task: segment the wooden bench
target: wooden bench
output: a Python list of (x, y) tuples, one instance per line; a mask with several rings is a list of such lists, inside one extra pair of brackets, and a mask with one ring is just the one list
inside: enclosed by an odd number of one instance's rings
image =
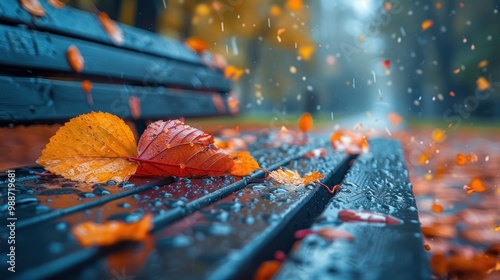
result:
[[(226, 115), (237, 113), (237, 107), (228, 103), (228, 99), (232, 98), (230, 82), (224, 77), (222, 71), (180, 43), (143, 30), (111, 22), (122, 35), (120, 42), (113, 41), (113, 33), (109, 34), (104, 27), (106, 20), (102, 21), (102, 15), (91, 14), (68, 7), (57, 8), (41, 0), (45, 16), (33, 16), (20, 6), (19, 1), (8, 1), (0, 4), (0, 94), (0, 125), (6, 125), (63, 122), (75, 116), (92, 111), (103, 111), (112, 113), (126, 119), (150, 119)], [(80, 73), (74, 70), (68, 58), (68, 50), (72, 46), (79, 50), (85, 64)], [(94, 85), (87, 95), (81, 83), (87, 79)]]
[[(376, 139), (370, 141), (370, 153), (358, 157), (332, 151), (326, 137), (311, 137), (307, 145), (273, 147), (275, 139), (271, 133), (262, 134), (248, 149), (263, 168), (272, 171), (281, 167), (297, 170), (302, 174), (316, 169), (326, 175), (322, 182), (330, 187), (340, 183), (340, 189), (333, 196), (317, 185), (294, 188), (264, 180), (265, 173), (261, 170), (243, 178), (228, 176), (204, 178), (132, 178), (127, 182), (89, 185), (60, 178), (42, 176), (43, 168), (36, 166), (16, 168), (16, 273), (8, 272), (7, 241), (10, 233), (3, 224), (1, 231), (0, 279), (252, 279), (262, 262), (273, 259), (276, 251), (282, 251), (289, 254), (275, 278), (280, 279), (426, 279), (431, 277), (423, 246), (417, 212), (400, 144), (396, 140)], [(204, 64), (200, 58), (180, 44), (143, 31), (118, 24), (124, 35), (124, 42), (117, 46), (102, 27), (96, 16), (69, 8), (58, 9), (42, 1), (47, 16), (33, 17), (14, 1), (0, 4), (0, 49), (0, 88), (0, 121), (1, 125), (61, 122), (79, 114), (99, 110), (112, 113), (126, 119), (134, 119), (129, 103), (131, 96), (139, 98), (141, 110), (140, 120), (187, 116), (199, 116), (229, 114), (234, 112), (230, 104), (230, 85), (220, 71)], [(122, 243), (106, 248), (83, 248), (75, 240), (70, 231), (73, 226), (84, 221), (105, 222), (110, 220), (135, 221), (148, 213), (154, 214), (154, 226), (149, 239), (141, 243)], [(374, 213), (390, 215), (400, 220), (401, 224), (348, 223), (338, 217), (342, 210), (370, 211)], [(307, 228), (318, 229), (326, 227), (345, 230), (353, 236), (353, 241), (329, 240), (317, 235), (309, 235), (298, 244), (294, 232)], [(84, 70), (77, 75), (67, 62), (66, 51), (71, 44), (77, 46), (85, 60)], [(9, 215), (7, 204), (8, 174), (7, 170), (0, 174), (0, 220), (7, 222)], [(89, 105), (80, 83), (87, 79), (93, 81), (93, 105)], [(307, 152), (320, 147), (328, 149), (326, 157), (312, 158), (304, 157)]]

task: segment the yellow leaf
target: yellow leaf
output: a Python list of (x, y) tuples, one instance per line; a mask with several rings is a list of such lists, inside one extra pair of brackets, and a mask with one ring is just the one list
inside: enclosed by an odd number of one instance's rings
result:
[(288, 8), (294, 11), (300, 11), (302, 8), (303, 4), (302, 0), (288, 0), (286, 4), (287, 8)]
[(246, 176), (255, 171), (255, 170), (260, 168), (259, 164), (258, 163), (251, 155), (248, 151), (242, 151), (238, 152), (235, 152), (231, 153), (231, 158), (235, 159), (233, 160), (234, 164), (231, 170), (231, 174), (235, 176)]
[(315, 50), (315, 47), (312, 45), (309, 45), (305, 46), (299, 47), (298, 52), (299, 55), (306, 61), (310, 59)]
[(278, 182), (282, 184), (300, 185), (304, 185), (304, 181), (303, 179), (297, 171), (279, 169), (279, 170), (274, 171), (270, 172), (269, 176)]
[(122, 241), (142, 241), (148, 236), (148, 232), (153, 228), (152, 218), (152, 214), (147, 214), (139, 221), (132, 223), (127, 223), (120, 221), (109, 221), (103, 224), (99, 224), (92, 222), (86, 222), (79, 224), (72, 229), (72, 232), (76, 239), (83, 247), (98, 246), (109, 246)]
[(92, 183), (103, 183), (110, 180), (123, 181), (136, 172), (139, 163), (127, 161), (128, 157), (137, 157), (137, 150), (133, 133), (124, 121), (112, 114), (100, 112), (91, 112), (72, 119), (59, 129), (44, 149), (37, 163), (53, 173), (71, 180)]
[(477, 87), (480, 91), (484, 91), (488, 89), (489, 89), (490, 85), (489, 81), (485, 78), (483, 77), (481, 77), (477, 79), (476, 83)]

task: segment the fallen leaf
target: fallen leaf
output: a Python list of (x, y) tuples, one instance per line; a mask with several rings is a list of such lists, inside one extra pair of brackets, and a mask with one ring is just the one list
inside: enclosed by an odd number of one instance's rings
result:
[(67, 59), (70, 66), (75, 72), (80, 73), (83, 71), (84, 67), (84, 59), (79, 50), (75, 45), (71, 45), (67, 50), (66, 55), (67, 55)]
[(124, 241), (142, 241), (147, 238), (149, 232), (153, 226), (151, 214), (144, 215), (141, 220), (133, 223), (127, 223), (120, 221), (109, 221), (103, 224), (99, 224), (92, 222), (86, 222), (79, 224), (72, 228), (72, 232), (76, 239), (83, 247), (98, 246), (109, 246)]
[(65, 5), (66, 4), (58, 0), (47, 0), (48, 3), (53, 6), (59, 9), (63, 8)]
[(476, 192), (481, 193), (486, 191), (488, 187), (484, 186), (483, 181), (479, 178), (473, 178), (469, 184), (464, 186), (464, 190), (468, 191), (467, 192), (467, 195), (471, 194), (472, 192)]
[(308, 174), (307, 174), (303, 177), (304, 185), (308, 185), (314, 182), (320, 182), (319, 180), (323, 179), (325, 177), (324, 174), (317, 172), (319, 171), (314, 171)]
[(83, 82), (82, 80), (81, 86), (86, 95), (87, 100), (87, 104), (90, 106), (94, 105), (93, 104), (93, 98), (91, 93), (93, 86), (92, 82), (89, 80), (84, 80)]
[(349, 131), (343, 130), (339, 130), (330, 136), (330, 140), (332, 147), (335, 151), (344, 151), (349, 154), (368, 153), (369, 149), (368, 142), (365, 136), (360, 133)]
[(130, 110), (131, 115), (133, 118), (134, 119), (139, 119), (141, 115), (141, 110), (140, 99), (136, 96), (130, 96), (128, 102)]
[(20, 0), (20, 3), (23, 8), (32, 15), (35, 16), (44, 16), (46, 12), (40, 3), (39, 0)]
[(123, 32), (116, 22), (109, 18), (108, 14), (104, 12), (100, 12), (98, 16), (100, 22), (106, 32), (111, 39), (115, 44), (119, 45), (123, 44), (125, 40)]
[(435, 225), (423, 226), (422, 229), (422, 233), (427, 237), (432, 238), (436, 237), (447, 238), (452, 238), (456, 236), (457, 232), (454, 225), (440, 224), (433, 224)]
[(430, 260), (430, 264), (433, 274), (441, 278), (443, 278), (447, 275), (448, 271), (447, 266), (447, 261), (446, 256), (442, 253), (436, 253), (431, 255)]
[(195, 52), (200, 53), (209, 49), (207, 42), (202, 39), (198, 37), (188, 37), (184, 42), (187, 46)]
[(477, 79), (476, 83), (477, 87), (480, 91), (484, 91), (490, 88), (490, 84), (488, 80), (486, 78), (482, 77), (481, 77)]
[(134, 136), (131, 130), (123, 120), (109, 113), (97, 112), (92, 112), (72, 119), (59, 129), (46, 146), (37, 162), (45, 168), (55, 174), (60, 175), (67, 179), (92, 183), (103, 183), (110, 180), (123, 181), (135, 173), (138, 163), (127, 161), (127, 158), (138, 156)]
[(298, 53), (303, 59), (307, 61), (311, 58), (313, 53), (314, 53), (315, 49), (316, 48), (312, 45), (305, 45), (307, 46), (303, 46), (299, 47), (298, 52)]
[(180, 177), (203, 176), (217, 176), (229, 174), (234, 164), (232, 160), (227, 152), (218, 148), (214, 143), (214, 138), (210, 135), (189, 126), (178, 120), (172, 120), (168, 121), (158, 121), (149, 125), (141, 137), (138, 146), (139, 157), (129, 159), (140, 164), (135, 174), (143, 176), (176, 176)]
[(443, 211), (443, 207), (439, 202), (435, 201), (434, 201), (432, 205), (432, 211), (436, 213), (442, 213)]
[(458, 279), (485, 279), (487, 275), (487, 271), (490, 269), (495, 268), (496, 263), (496, 259), (483, 255), (476, 254), (471, 258), (458, 254), (450, 256), (447, 260), (447, 265), (448, 275), (449, 279), (457, 279), (459, 275), (461, 277)]
[(366, 211), (350, 210), (343, 210), (338, 213), (338, 219), (344, 222), (363, 222), (372, 223), (393, 224), (402, 224), (403, 221), (395, 217), (385, 214)]
[(483, 68), (487, 66), (488, 66), (488, 60), (483, 60), (478, 63), (478, 68)]
[(306, 153), (305, 157), (310, 159), (315, 158), (325, 158), (327, 155), (327, 150), (324, 148), (317, 148), (313, 150)]
[(302, 0), (287, 0), (286, 7), (294, 11), (300, 11), (302, 9), (303, 5), (303, 4)]
[(294, 171), (286, 169), (280, 169), (270, 172), (269, 176), (273, 179), (282, 184), (298, 185), (300, 186), (304, 185), (304, 181), (303, 179), (298, 172), (294, 170)]
[(230, 156), (233, 160), (234, 164), (232, 168), (230, 173), (235, 176), (246, 176), (258, 169), (260, 168), (259, 164), (258, 163), (251, 155), (248, 151), (242, 151), (238, 152), (234, 152), (230, 154)]
[(233, 81), (238, 81), (243, 74), (244, 72), (244, 70), (234, 67), (236, 66), (228, 65), (224, 70), (224, 74), (225, 78), (235, 80)]
[(281, 15), (282, 11), (280, 7), (277, 5), (273, 5), (269, 8), (269, 12), (271, 16), (277, 16)]
[(389, 60), (383, 60), (381, 63), (384, 68), (386, 69), (390, 69), (391, 63), (391, 61)]
[(421, 25), (422, 32), (423, 31), (424, 31), (428, 29), (433, 26), (433, 21), (429, 19), (424, 21), (423, 21)]
[(431, 134), (431, 136), (432, 140), (436, 143), (441, 143), (445, 141), (446, 137), (446, 131), (445, 131), (441, 129), (434, 129)]
[(273, 278), (280, 268), (282, 264), (282, 263), (276, 260), (269, 260), (271, 261), (266, 261), (264, 262), (258, 267), (256, 272), (253, 278), (255, 280), (269, 280)]
[(392, 112), (387, 115), (387, 118), (392, 125), (392, 126), (396, 127), (400, 125), (402, 123), (403, 119), (400, 115), (394, 112)]
[(354, 237), (348, 232), (344, 230), (334, 228), (330, 227), (326, 227), (319, 230), (317, 232), (318, 235), (328, 240), (332, 241), (340, 239), (343, 239), (349, 241), (354, 241)]
[(312, 116), (308, 113), (303, 113), (299, 119), (298, 124), (299, 129), (303, 132), (306, 133), (310, 131), (313, 126), (313, 120)]

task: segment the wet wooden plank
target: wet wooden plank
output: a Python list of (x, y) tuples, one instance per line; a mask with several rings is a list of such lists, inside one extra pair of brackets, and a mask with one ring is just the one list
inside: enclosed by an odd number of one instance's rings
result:
[[(98, 43), (111, 46), (116, 46), (104, 29), (96, 14), (86, 12), (67, 6), (61, 9), (52, 6), (45, 1), (40, 1), (40, 3), (46, 11), (46, 15), (38, 17), (31, 16), (27, 11), (22, 8), (18, 1), (3, 1), (0, 5), (0, 23), (11, 25), (23, 25), (36, 30), (52, 33)], [(124, 42), (118, 46), (121, 48), (162, 57), (170, 58), (196, 64), (201, 64), (201, 60), (196, 54), (189, 50), (181, 43), (140, 29), (117, 23), (123, 32)]]
[[(77, 212), (70, 212), (71, 206), (58, 216), (51, 217), (42, 223), (38, 222), (29, 224), (18, 229), (17, 236), (24, 241), (18, 245), (18, 257), (24, 261), (18, 263), (18, 270), (26, 274), (19, 274), (21, 278), (43, 277), (39, 275), (53, 275), (71, 267), (80, 265), (99, 256), (100, 260), (107, 261), (108, 250), (83, 249), (75, 242), (68, 230), (76, 224), (85, 221), (91, 221), (102, 222), (108, 220), (117, 220), (132, 221), (139, 218), (146, 213), (153, 213), (155, 228), (159, 229), (166, 225), (170, 224), (209, 204), (219, 200), (246, 186), (252, 180), (249, 176), (241, 179), (227, 176), (213, 178), (182, 179), (167, 185), (160, 185), (142, 190), (140, 193), (107, 201), (96, 207), (92, 198), (74, 199), (69, 199), (68, 195), (61, 195), (61, 200), (72, 201), (71, 205), (77, 204), (81, 209)], [(260, 160), (261, 166), (271, 169), (275, 169), (295, 158), (302, 156), (317, 144), (313, 143), (303, 146), (294, 146), (287, 149), (279, 148), (268, 148), (262, 147), (272, 139), (264, 136), (260, 138), (260, 144), (254, 144), (249, 147), (256, 158)], [(31, 178), (20, 182), (26, 187), (26, 191), (32, 190), (38, 200), (50, 206), (56, 197), (51, 197), (52, 202), (43, 201), (44, 196), (39, 196), (30, 186), (31, 181), (40, 179)], [(264, 172), (258, 171), (252, 177), (264, 177)], [(86, 278), (84, 271), (79, 271), (77, 275)], [(32, 252), (38, 252), (35, 257), (27, 257)], [(31, 238), (34, 232), (38, 233), (36, 239)], [(5, 233), (1, 231), (3, 239)], [(40, 219), (37, 215), (34, 219)]]
[[(341, 191), (332, 198), (326, 209), (320, 216), (312, 227), (313, 230), (328, 228), (344, 230), (353, 235), (354, 241), (350, 242), (345, 240), (329, 241), (316, 235), (310, 235), (305, 238), (296, 252), (286, 261), (276, 279), (431, 279), (427, 258), (424, 250), (417, 210), (400, 143), (394, 140), (377, 139), (370, 141), (370, 153), (359, 157), (354, 164), (341, 184)], [(401, 220), (403, 224), (380, 224), (361, 222), (356, 223), (344, 222), (339, 218), (339, 213), (344, 210), (365, 211), (390, 215)]]
[(0, 95), (0, 124), (7, 125), (11, 123), (17, 124), (48, 123), (63, 122), (75, 116), (93, 111), (102, 111), (114, 114), (124, 119), (133, 119), (129, 103), (130, 97), (135, 97), (139, 100), (141, 111), (140, 119), (159, 119), (176, 118), (180, 116), (201, 117), (232, 114), (234, 109), (229, 107), (228, 101), (229, 95), (215, 92), (204, 92), (176, 89), (158, 86), (153, 87), (98, 83), (94, 81), (91, 96), (93, 103), (89, 104), (86, 95), (81, 86), (81, 81), (67, 81), (38, 78), (0, 76), (0, 87), (2, 91)]
[[(221, 72), (203, 65), (188, 63), (168, 58), (164, 58), (115, 47), (98, 44), (93, 42), (16, 27), (0, 25), (0, 51), (5, 54), (0, 57), (0, 64), (3, 70), (14, 75), (36, 75), (55, 76), (61, 78), (68, 78), (77, 76), (81, 79), (86, 78), (99, 82), (129, 84), (133, 84), (141, 86), (156, 86), (161, 85), (170, 87), (203, 90), (210, 90), (225, 93), (230, 91), (230, 82), (224, 78)], [(82, 72), (77, 75), (71, 68), (67, 58), (67, 49), (73, 45), (78, 48), (84, 60), (84, 67)]]

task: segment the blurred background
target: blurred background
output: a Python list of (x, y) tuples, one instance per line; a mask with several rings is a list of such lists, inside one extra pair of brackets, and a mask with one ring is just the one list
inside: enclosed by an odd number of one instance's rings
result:
[(463, 123), (472, 123), (476, 118), (492, 121), (500, 119), (500, 110), (496, 109), (500, 102), (500, 94), (494, 90), (500, 83), (500, 56), (494, 55), (500, 46), (499, 2), (494, 0), (464, 1), (355, 0), (351, 1), (323, 0), (316, 1), (298, 0), (208, 0), (200, 1), (178, 0), (78, 0), (67, 3), (81, 9), (92, 11), (98, 10), (107, 12), (113, 19), (183, 41), (189, 38), (195, 38), (206, 43), (210, 52), (223, 55), (230, 64), (244, 72), (234, 86), (239, 94), (241, 111), (245, 114), (258, 114), (269, 112), (286, 114), (306, 111), (321, 116), (331, 117), (358, 114), (370, 114), (377, 110), (395, 112), (406, 119), (429, 119), (459, 126)]

